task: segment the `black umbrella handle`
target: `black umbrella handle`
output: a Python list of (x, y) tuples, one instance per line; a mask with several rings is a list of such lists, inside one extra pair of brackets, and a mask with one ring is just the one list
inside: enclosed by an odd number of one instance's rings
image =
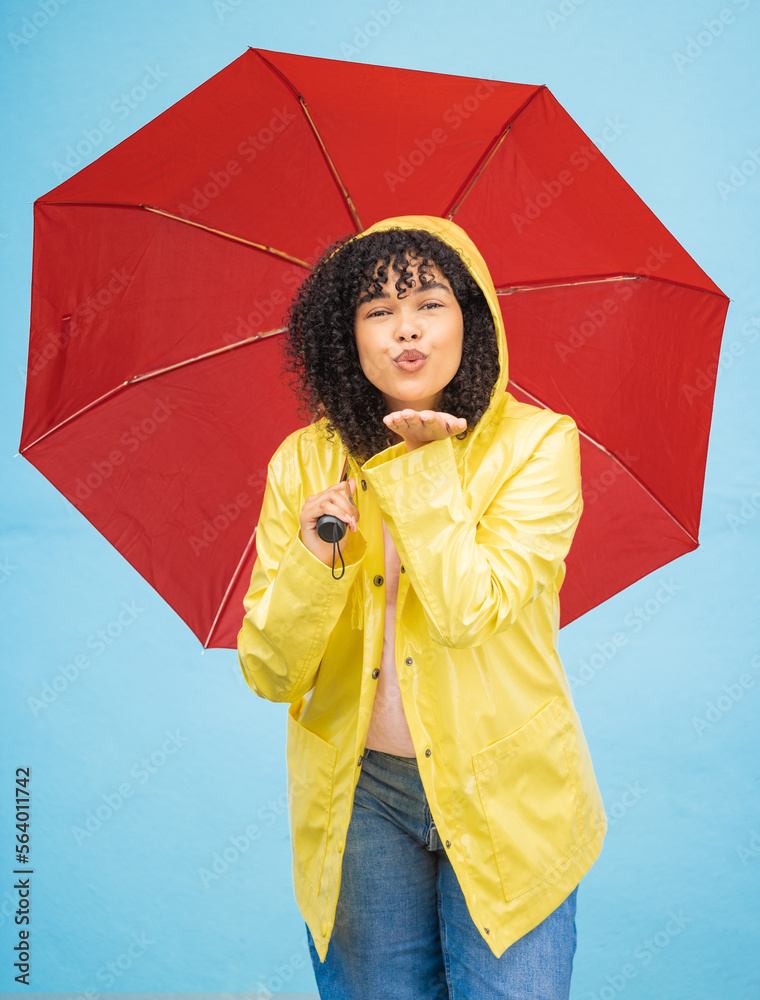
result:
[[(322, 515), (318, 520), (316, 526), (317, 532), (320, 538), (324, 541), (333, 544), (332, 573), (334, 579), (341, 579), (345, 572), (345, 566), (339, 544), (346, 532), (347, 526), (346, 522), (332, 515)], [(340, 576), (335, 576), (335, 555), (337, 549), (342, 568)]]
[(347, 526), (346, 522), (332, 515), (323, 515), (319, 517), (316, 526), (317, 533), (322, 540), (329, 543), (341, 541), (346, 533)]

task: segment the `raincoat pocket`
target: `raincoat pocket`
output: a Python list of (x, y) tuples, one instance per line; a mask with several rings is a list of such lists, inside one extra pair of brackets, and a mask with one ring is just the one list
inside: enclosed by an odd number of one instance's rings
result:
[(287, 732), (286, 755), (288, 770), (288, 798), (291, 839), (294, 867), (309, 883), (318, 895), (326, 852), (333, 788), (334, 773), (338, 754), (337, 748), (301, 724), (297, 719), (303, 699), (290, 705), (287, 716)]
[(556, 696), (519, 729), (474, 753), (472, 759), (481, 805), (487, 822), (504, 895), (507, 902), (529, 891), (552, 876), (584, 841), (580, 798), (575, 777), (579, 770), (579, 748), (570, 712)]

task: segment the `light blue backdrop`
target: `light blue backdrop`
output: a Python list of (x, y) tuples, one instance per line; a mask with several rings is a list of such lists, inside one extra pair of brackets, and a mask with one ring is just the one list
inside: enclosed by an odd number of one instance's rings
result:
[[(686, 249), (732, 299), (721, 356), (699, 549), (650, 576), (561, 632), (561, 648), (611, 820), (605, 848), (580, 891), (574, 1000), (747, 1000), (760, 998), (758, 752), (760, 653), (757, 562), (760, 551), (757, 384), (760, 371), (758, 46), (760, 4), (756, 0), (496, 2), (349, 2), (168, 0), (4, 0), (0, 14), (3, 92), (2, 277), (2, 521), (0, 575), (3, 613), (2, 842), (0, 861), (0, 990), (26, 989), (14, 983), (12, 775), (16, 766), (32, 766), (33, 838), (32, 989), (81, 995), (114, 992), (315, 992), (302, 921), (292, 894), (284, 757), (285, 707), (261, 701), (245, 686), (234, 651), (206, 651), (143, 580), (17, 452), (20, 431), (29, 317), (33, 201), (70, 173), (122, 140), (237, 57), (249, 46), (547, 86)], [(66, 154), (107, 116), (115, 125), (72, 170), (65, 165)], [(34, 702), (66, 669), (51, 702), (41, 709)], [(156, 88), (123, 100), (153, 70)], [(83, 654), (90, 664), (78, 672), (69, 666)]]

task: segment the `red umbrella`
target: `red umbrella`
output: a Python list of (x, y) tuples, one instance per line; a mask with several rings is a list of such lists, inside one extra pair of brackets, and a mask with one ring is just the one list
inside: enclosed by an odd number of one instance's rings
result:
[(697, 547), (715, 368), (728, 301), (544, 87), (417, 72), (252, 49), (122, 143), (36, 201), (30, 351), (21, 451), (169, 602), (206, 646), (234, 646), (255, 554), (254, 532), (269, 458), (286, 434), (300, 426), (295, 400), (281, 382), (278, 340), (287, 303), (323, 247), (384, 217), (408, 214), (454, 217), (482, 250), (496, 283), (508, 335), (512, 392), (517, 398), (574, 416), (581, 434), (585, 508), (569, 558), (562, 594), (563, 626), (661, 565)]

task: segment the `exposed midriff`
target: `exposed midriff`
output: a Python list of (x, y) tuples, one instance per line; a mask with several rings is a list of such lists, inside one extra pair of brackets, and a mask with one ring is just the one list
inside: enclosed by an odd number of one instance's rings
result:
[(403, 756), (415, 757), (415, 750), (402, 703), (395, 659), (395, 629), (396, 605), (400, 567), (400, 558), (383, 519), (385, 567), (384, 585), (385, 595), (384, 631), (380, 670), (377, 682), (377, 688), (365, 746), (370, 749)]

